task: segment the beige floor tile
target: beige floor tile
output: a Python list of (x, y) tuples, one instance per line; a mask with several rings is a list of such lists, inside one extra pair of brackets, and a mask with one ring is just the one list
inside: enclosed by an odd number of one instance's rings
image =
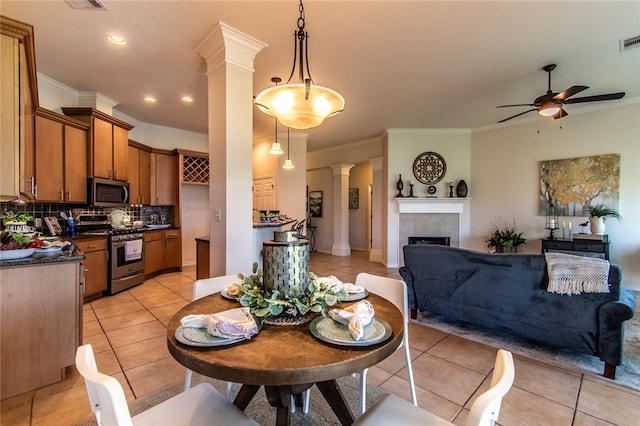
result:
[(121, 329), (151, 321), (153, 321), (155, 318), (151, 313), (146, 310), (141, 310), (143, 311), (139, 311), (115, 317), (112, 317), (101, 320), (102, 327), (105, 332)]
[(413, 366), (414, 378), (416, 385), (432, 392), (460, 406), (464, 406), (465, 403), (480, 385), (486, 376), (477, 372), (440, 358), (425, 353), (413, 361)]
[(516, 355), (514, 355), (514, 361), (515, 373), (514, 385), (524, 390), (562, 404), (574, 409), (576, 405), (581, 382), (581, 375), (554, 366), (546, 365), (530, 359)]
[(512, 387), (503, 399), (499, 419), (501, 425), (556, 426), (571, 426), (574, 411), (570, 408), (558, 403), (515, 387)]
[[(374, 366), (369, 368), (367, 374), (367, 378), (366, 380), (368, 385), (374, 386), (378, 386), (384, 382), (390, 379), (394, 374), (378, 366)], [(355, 376), (359, 377), (358, 375)]]
[(151, 338), (166, 335), (166, 326), (157, 320), (143, 323), (122, 329), (114, 330), (106, 333), (108, 340), (113, 348), (117, 348), (139, 342)]
[[(377, 366), (386, 370), (394, 374), (399, 372), (402, 369), (406, 367), (405, 350), (404, 348), (399, 348), (390, 356), (384, 360), (380, 362)], [(415, 359), (423, 353), (415, 349), (410, 348), (410, 355), (411, 359)]]
[(96, 364), (98, 371), (102, 372), (103, 374), (112, 375), (116, 374), (122, 371), (121, 367), (113, 351), (109, 350), (104, 352), (99, 353), (95, 353)]
[(0, 424), (23, 426), (29, 426), (31, 421), (31, 413), (33, 397), (34, 392), (28, 392), (9, 398), (3, 399), (0, 404)]
[(413, 322), (409, 322), (409, 341), (410, 347), (417, 349), (421, 351), (426, 351), (443, 339), (449, 334), (435, 329), (429, 328), (423, 325)]
[(83, 322), (93, 321), (97, 321), (97, 317), (96, 317), (94, 312), (90, 305), (91, 304), (85, 304), (83, 307), (83, 314), (82, 312), (83, 318)]
[(70, 390), (49, 395), (45, 397), (34, 400), (32, 418), (32, 425), (61, 426), (73, 425), (91, 417), (92, 414), (85, 386), (74, 386)]
[[(124, 372), (130, 384), (137, 399), (138, 398), (164, 388), (181, 381), (185, 379), (186, 369), (170, 357), (167, 357), (126, 371)], [(157, 373), (162, 372), (162, 374)]]
[(106, 335), (103, 333), (98, 333), (83, 337), (82, 344), (91, 344), (95, 353), (110, 350), (111, 346), (108, 341)]
[(135, 300), (103, 307), (97, 307), (93, 309), (98, 320), (102, 320), (113, 317), (141, 311), (145, 309), (143, 305), (139, 301)]
[(619, 386), (610, 384), (600, 381), (585, 379), (583, 381), (578, 401), (577, 410), (593, 417), (619, 425), (627, 425), (638, 424), (640, 417), (640, 397), (636, 394), (622, 391)]
[(157, 318), (163, 318), (174, 315), (181, 309), (189, 303), (189, 302), (183, 299), (180, 302), (159, 306), (149, 308), (149, 311)]
[(495, 348), (488, 346), (452, 335), (448, 335), (426, 352), (432, 355), (441, 358), (486, 375), (490, 373), (494, 366), (497, 352)]
[(96, 334), (100, 334), (104, 332), (103, 331), (101, 324), (96, 320), (95, 321), (91, 321), (83, 322), (82, 333), (83, 331), (83, 338)]
[(139, 300), (144, 307), (148, 309), (169, 304), (183, 302), (181, 303), (188, 302), (190, 299), (185, 298), (180, 295), (168, 290), (170, 294), (141, 298)]
[(112, 296), (106, 296), (96, 300), (89, 302), (91, 306), (94, 310), (97, 308), (103, 308), (123, 303), (136, 301), (135, 299), (127, 290)]
[(610, 426), (614, 424), (612, 423), (606, 422), (581, 412), (576, 412), (574, 419), (573, 426)]
[(159, 360), (170, 356), (168, 351), (166, 334), (163, 335), (116, 348), (113, 349), (120, 364), (125, 371), (133, 368)]

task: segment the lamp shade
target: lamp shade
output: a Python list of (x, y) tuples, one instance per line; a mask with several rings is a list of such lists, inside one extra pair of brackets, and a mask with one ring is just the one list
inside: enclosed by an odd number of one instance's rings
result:
[(283, 169), (293, 169), (294, 167), (294, 166), (291, 159), (287, 158), (289, 159), (286, 159), (283, 165)]
[(262, 91), (255, 97), (255, 103), (262, 112), (274, 117), (284, 126), (295, 129), (309, 129), (320, 125), (327, 118), (342, 112), (345, 106), (345, 101), (342, 95), (329, 88), (313, 84), (295, 83), (297, 84), (286, 84), (273, 86)]
[(284, 154), (284, 152), (281, 147), (280, 143), (276, 141), (277, 142), (273, 142), (271, 149), (269, 150), (269, 154), (280, 155)]
[(558, 104), (553, 102), (549, 102), (544, 104), (540, 107), (538, 111), (540, 115), (547, 117), (552, 116), (559, 112), (561, 108), (562, 107)]

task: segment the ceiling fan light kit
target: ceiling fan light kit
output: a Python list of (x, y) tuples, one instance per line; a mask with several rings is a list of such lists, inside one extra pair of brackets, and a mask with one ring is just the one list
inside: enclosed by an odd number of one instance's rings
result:
[[(298, 28), (294, 35), (294, 54), (292, 70), (287, 83), (279, 85), (281, 79), (277, 77), (271, 78), (275, 85), (260, 92), (255, 98), (255, 104), (263, 112), (274, 117), (284, 126), (295, 129), (307, 129), (319, 126), (325, 119), (336, 115), (343, 111), (345, 107), (344, 97), (334, 90), (327, 87), (316, 85), (310, 75), (308, 60), (308, 33), (304, 30), (305, 24), (303, 3), (300, 1), (299, 9), (300, 13), (297, 23)], [(298, 83), (291, 83), (291, 79), (296, 71), (296, 65), (298, 65)]]
[(625, 96), (625, 92), (620, 92), (598, 95), (575, 98), (570, 98), (574, 95), (588, 89), (588, 86), (572, 86), (560, 93), (554, 93), (551, 89), (551, 72), (556, 68), (556, 64), (548, 64), (541, 69), (548, 73), (548, 88), (546, 93), (536, 98), (532, 103), (524, 104), (501, 105), (496, 108), (511, 107), (521, 107), (528, 106), (532, 108), (499, 121), (498, 124), (520, 116), (532, 111), (537, 111), (539, 115), (546, 117), (551, 117), (557, 119), (567, 116), (568, 114), (563, 108), (563, 104), (572, 104), (601, 101), (619, 99)]

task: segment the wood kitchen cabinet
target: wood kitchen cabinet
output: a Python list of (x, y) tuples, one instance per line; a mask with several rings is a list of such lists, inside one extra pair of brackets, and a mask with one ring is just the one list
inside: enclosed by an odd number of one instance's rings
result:
[(86, 157), (87, 153), (87, 131), (88, 127), (86, 124), (38, 107), (35, 113), (34, 178), (33, 176), (34, 188), (33, 197), (39, 201), (82, 203), (87, 203)]
[(76, 240), (76, 246), (85, 254), (85, 259), (83, 262), (85, 281), (84, 301), (92, 300), (101, 296), (103, 291), (107, 290), (107, 278), (109, 265), (107, 247), (107, 238), (91, 238), (91, 239)]
[(163, 230), (164, 248), (164, 270), (181, 270), (182, 259), (181, 254), (181, 231), (178, 229)]
[(151, 204), (151, 149), (130, 139), (128, 149), (130, 196), (130, 204), (147, 205)]
[(156, 231), (146, 231), (144, 234), (144, 246), (145, 266), (144, 270), (145, 276), (152, 275), (158, 273), (164, 269), (164, 255), (163, 230), (158, 230)]
[[(33, 31), (33, 26), (0, 15), (1, 26), (0, 43), (0, 109), (0, 181), (0, 201), (12, 200), (24, 192), (28, 196), (31, 190), (31, 184), (26, 182), (33, 176), (33, 170), (25, 168), (32, 164), (33, 130), (33, 122), (31, 118), (33, 111), (38, 105), (38, 98)], [(24, 163), (27, 158), (31, 159)]]
[(128, 170), (129, 165), (128, 156), (128, 133), (133, 126), (93, 108), (79, 107), (63, 107), (62, 109), (65, 115), (73, 117), (89, 124), (89, 138), (87, 162), (89, 176), (125, 181), (129, 179)]
[(82, 272), (78, 261), (63, 263), (49, 263), (25, 266), (0, 268), (0, 281), (2, 288), (0, 295), (0, 374), (2, 378), (0, 393), (4, 399), (64, 380), (66, 368), (74, 365), (76, 348), (81, 344), (82, 309), (81, 301)]
[(165, 153), (158, 150), (154, 150), (151, 155), (151, 189), (152, 205), (176, 205), (177, 172), (177, 158), (172, 152), (168, 151)]

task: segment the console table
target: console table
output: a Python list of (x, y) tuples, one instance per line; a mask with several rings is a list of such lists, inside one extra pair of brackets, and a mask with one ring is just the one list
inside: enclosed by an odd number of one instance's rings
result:
[(604, 235), (602, 240), (588, 239), (583, 239), (575, 238), (571, 240), (559, 239), (541, 239), (542, 245), (541, 250), (543, 254), (547, 251), (552, 251), (584, 256), (598, 257), (609, 260), (609, 247), (610, 243), (607, 235)]

